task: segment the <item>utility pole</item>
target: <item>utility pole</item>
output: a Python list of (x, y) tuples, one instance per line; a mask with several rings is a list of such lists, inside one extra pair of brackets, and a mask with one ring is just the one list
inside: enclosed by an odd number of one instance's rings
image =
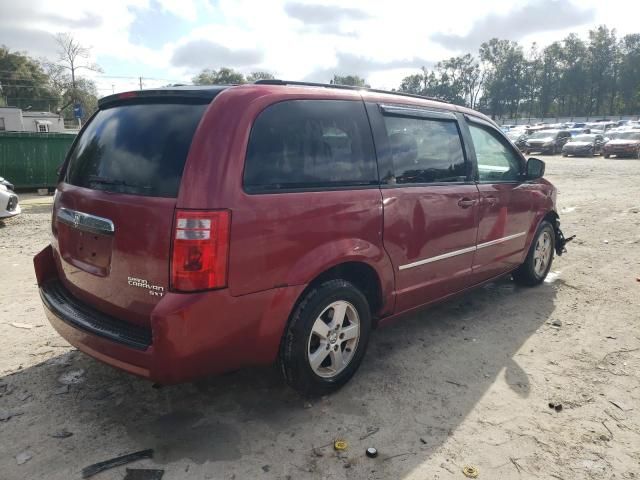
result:
[(143, 87), (142, 80), (142, 76), (140, 76), (139, 79), (139, 88), (141, 91)]

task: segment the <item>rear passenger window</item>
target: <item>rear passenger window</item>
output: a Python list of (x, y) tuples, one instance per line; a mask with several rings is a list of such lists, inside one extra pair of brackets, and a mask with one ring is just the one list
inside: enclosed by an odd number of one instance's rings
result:
[(269, 107), (260, 114), (254, 124), (250, 135), (244, 173), (244, 187), (249, 192), (258, 192), (306, 188), (323, 188), (376, 185), (378, 181), (377, 169), (371, 133), (363, 103), (357, 101), (309, 100), (295, 100), (278, 103)]
[(396, 184), (447, 182), (461, 182), (466, 180), (467, 172), (460, 136), (455, 122), (431, 119), (385, 116), (384, 120), (390, 144), (395, 180)]

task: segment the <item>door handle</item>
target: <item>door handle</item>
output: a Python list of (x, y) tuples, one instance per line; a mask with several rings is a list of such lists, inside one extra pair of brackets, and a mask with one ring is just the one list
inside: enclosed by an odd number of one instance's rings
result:
[(464, 197), (458, 201), (458, 205), (462, 208), (468, 208), (476, 204), (477, 200)]

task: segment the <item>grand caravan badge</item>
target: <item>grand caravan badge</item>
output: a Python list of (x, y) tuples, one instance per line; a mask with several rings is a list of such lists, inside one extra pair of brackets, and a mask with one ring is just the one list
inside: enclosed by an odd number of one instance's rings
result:
[(164, 287), (157, 285), (149, 284), (148, 280), (134, 277), (128, 277), (128, 284), (135, 287), (148, 289), (149, 295), (154, 296), (162, 297), (164, 294)]

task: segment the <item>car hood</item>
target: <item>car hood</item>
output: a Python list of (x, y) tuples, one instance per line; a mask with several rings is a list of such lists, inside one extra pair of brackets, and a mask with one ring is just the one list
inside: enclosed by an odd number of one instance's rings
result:
[(589, 146), (593, 144), (594, 143), (590, 142), (581, 141), (579, 142), (569, 142), (564, 146), (569, 147), (578, 147), (576, 148), (582, 147)]
[(546, 143), (551, 142), (555, 139), (552, 137), (546, 137), (544, 138), (528, 139), (527, 142), (532, 143)]

